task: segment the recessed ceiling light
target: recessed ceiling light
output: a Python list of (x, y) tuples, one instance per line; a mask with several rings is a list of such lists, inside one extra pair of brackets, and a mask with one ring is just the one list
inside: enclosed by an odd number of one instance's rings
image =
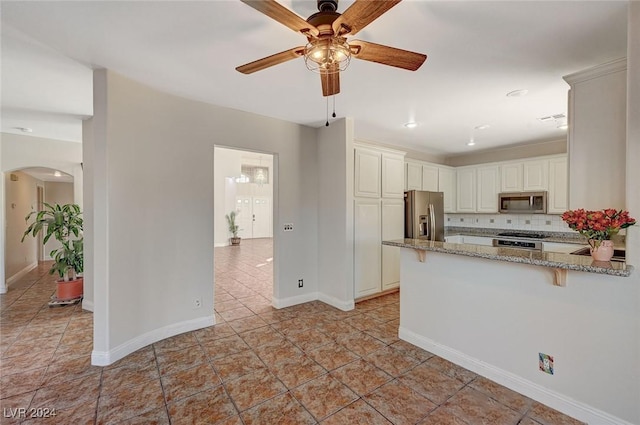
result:
[(61, 177), (61, 173), (59, 171), (55, 171), (54, 174), (55, 177)]
[(528, 90), (526, 89), (521, 89), (519, 90), (515, 90), (510, 92), (506, 94), (506, 96), (511, 97), (519, 97), (524, 96), (528, 94)]
[(15, 127), (16, 129), (26, 133), (30, 133), (33, 132), (33, 129), (24, 127)]
[(415, 122), (408, 122), (403, 125), (407, 128), (413, 129), (411, 128), (416, 128), (418, 124)]
[(482, 130), (490, 128), (490, 125), (488, 124), (482, 124), (484, 125), (479, 125), (473, 128), (476, 130)]
[(465, 144), (468, 146), (474, 146), (475, 144), (475, 142), (473, 138), (469, 140), (470, 141)]
[(565, 123), (565, 124), (558, 125), (557, 128), (560, 129), (564, 130), (568, 129), (568, 124)]

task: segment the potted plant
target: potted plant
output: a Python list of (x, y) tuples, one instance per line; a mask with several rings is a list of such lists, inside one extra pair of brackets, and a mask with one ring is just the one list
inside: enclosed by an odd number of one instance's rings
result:
[(239, 225), (236, 224), (235, 220), (238, 213), (235, 211), (231, 211), (226, 217), (228, 224), (228, 228), (232, 235), (230, 239), (232, 246), (236, 246), (240, 244), (241, 239), (242, 238), (238, 237)]
[(595, 261), (608, 261), (612, 258), (614, 251), (614, 242), (611, 240), (613, 236), (617, 235), (620, 230), (636, 224), (636, 220), (629, 216), (629, 211), (618, 210), (611, 208), (595, 211), (585, 211), (584, 209), (570, 210), (563, 213), (562, 218), (568, 225), (572, 229), (577, 231), (588, 239), (592, 256)]
[(57, 282), (56, 299), (60, 301), (76, 300), (83, 296), (83, 279), (80, 275), (83, 271), (83, 221), (80, 208), (77, 204), (53, 205), (44, 202), (44, 209), (38, 212), (33, 211), (24, 218), (28, 226), (22, 237), (22, 242), (30, 234), (35, 237), (42, 231), (44, 235), (43, 246), (53, 236), (62, 246), (51, 251), (50, 256), (54, 262), (48, 274), (53, 274), (57, 272), (60, 278)]

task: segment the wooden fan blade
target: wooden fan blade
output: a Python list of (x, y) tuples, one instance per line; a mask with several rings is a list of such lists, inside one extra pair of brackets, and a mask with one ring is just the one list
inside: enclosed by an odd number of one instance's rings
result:
[(346, 11), (333, 22), (332, 26), (334, 34), (343, 35), (349, 34), (354, 35), (401, 1), (402, 0), (356, 0)]
[(321, 71), (320, 75), (321, 77), (323, 96), (327, 97), (333, 95), (340, 93), (340, 76), (339, 72), (330, 73), (326, 71)]
[(418, 69), (423, 64), (427, 57), (426, 55), (392, 47), (359, 40), (353, 40), (348, 43), (352, 50), (352, 57), (359, 59), (396, 67), (414, 71)]
[(258, 11), (266, 15), (284, 25), (297, 32), (301, 32), (304, 34), (309, 33), (315, 36), (319, 34), (318, 29), (290, 10), (280, 4), (274, 0), (240, 0), (244, 3)]
[(235, 69), (243, 74), (250, 74), (264, 69), (299, 57), (304, 54), (304, 47), (296, 47), (296, 48), (278, 53), (252, 62), (244, 65), (239, 66)]

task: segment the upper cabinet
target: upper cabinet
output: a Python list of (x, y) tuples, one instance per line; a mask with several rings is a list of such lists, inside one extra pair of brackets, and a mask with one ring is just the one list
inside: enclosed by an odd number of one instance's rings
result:
[(403, 153), (367, 147), (356, 146), (355, 153), (354, 197), (381, 198), (404, 198), (404, 170), (405, 166)]
[(476, 211), (482, 213), (498, 213), (498, 197), (500, 186), (499, 167), (496, 165), (478, 167), (476, 172), (477, 188)]
[(418, 163), (410, 162), (406, 162), (406, 168), (405, 173), (406, 177), (405, 180), (405, 190), (422, 190), (422, 165)]
[(451, 213), (456, 211), (456, 176), (455, 169), (448, 167), (440, 167), (438, 170), (438, 191), (443, 192), (444, 194), (444, 213)]
[(475, 200), (476, 196), (476, 167), (461, 167), (456, 170), (457, 194), (457, 212), (476, 212), (476, 204)]
[(548, 168), (549, 164), (548, 160), (544, 159), (543, 160), (523, 161), (523, 191), (544, 191), (548, 190)]
[(506, 163), (501, 166), (501, 192), (519, 192), (523, 190), (523, 167), (521, 162), (516, 162), (514, 163)]
[(438, 184), (439, 178), (438, 167), (436, 166), (422, 165), (422, 190), (427, 191), (438, 191)]
[(501, 169), (500, 192), (543, 191), (548, 190), (548, 160), (544, 159), (538, 160), (530, 160), (514, 162), (508, 162), (500, 164)]
[(560, 214), (564, 212), (568, 209), (568, 167), (566, 155), (561, 157), (553, 158), (549, 160), (549, 177), (548, 206), (548, 214)]
[(404, 198), (404, 156), (395, 154), (386, 153), (382, 153), (381, 157), (382, 171), (382, 183), (381, 192), (383, 198)]
[(381, 153), (373, 150), (362, 148), (355, 148), (355, 182), (354, 195), (357, 197), (366, 197), (379, 198), (381, 193)]

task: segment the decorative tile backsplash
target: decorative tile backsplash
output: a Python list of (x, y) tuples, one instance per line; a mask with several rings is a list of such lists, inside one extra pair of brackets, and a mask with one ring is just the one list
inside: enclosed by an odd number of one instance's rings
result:
[(489, 228), (542, 231), (563, 232), (573, 232), (562, 219), (560, 215), (528, 214), (459, 214), (451, 213), (445, 215), (446, 226)]

